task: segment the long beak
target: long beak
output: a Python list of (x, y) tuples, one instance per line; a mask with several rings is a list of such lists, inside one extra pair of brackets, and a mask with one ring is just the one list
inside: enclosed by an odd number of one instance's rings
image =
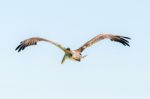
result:
[(61, 64), (63, 64), (66, 58), (66, 54), (65, 54), (61, 62)]

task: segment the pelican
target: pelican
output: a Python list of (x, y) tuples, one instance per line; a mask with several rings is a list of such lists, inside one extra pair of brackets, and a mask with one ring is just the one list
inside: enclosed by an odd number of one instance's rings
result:
[(100, 34), (96, 36), (84, 44), (79, 48), (75, 50), (71, 50), (70, 48), (66, 48), (63, 46), (57, 43), (50, 40), (45, 39), (43, 38), (37, 37), (33, 37), (25, 40), (19, 43), (21, 44), (18, 46), (17, 47), (15, 50), (19, 52), (22, 50), (24, 50), (26, 47), (34, 45), (37, 45), (38, 42), (43, 41), (54, 45), (59, 48), (65, 53), (63, 58), (61, 62), (62, 65), (66, 59), (71, 59), (79, 62), (82, 59), (86, 57), (86, 55), (83, 56), (82, 53), (84, 50), (97, 42), (104, 39), (110, 39), (112, 41), (118, 42), (124, 45), (125, 46), (130, 46), (129, 43), (128, 39), (131, 39), (128, 37), (122, 36), (110, 34)]

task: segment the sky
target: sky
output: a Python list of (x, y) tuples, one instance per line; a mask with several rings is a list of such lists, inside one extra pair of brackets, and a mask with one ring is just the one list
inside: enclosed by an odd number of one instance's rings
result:
[[(150, 27), (150, 1), (148, 0), (0, 0), (0, 32), (1, 36), (0, 43), (0, 95), (0, 99), (150, 99), (150, 62), (149, 58), (150, 54)], [(122, 46), (121, 44), (104, 40), (97, 43), (83, 52), (83, 55), (89, 55), (80, 62), (78, 62), (67, 60), (62, 66), (61, 61), (64, 54), (61, 50), (54, 46), (44, 42), (41, 42), (36, 46), (29, 47), (25, 50), (19, 53), (14, 50), (22, 40), (32, 37), (42, 37), (59, 43), (74, 50), (79, 47), (87, 41), (100, 33), (109, 33), (131, 37), (130, 43), (131, 47)]]

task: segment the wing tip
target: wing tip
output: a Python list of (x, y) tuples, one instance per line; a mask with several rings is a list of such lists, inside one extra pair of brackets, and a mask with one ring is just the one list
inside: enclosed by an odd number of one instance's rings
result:
[(20, 51), (25, 49), (25, 47), (27, 47), (22, 44), (20, 44), (20, 45), (16, 47), (15, 51), (21, 52)]
[(132, 39), (129, 37), (122, 36), (122, 38), (128, 39)]
[(120, 36), (114, 36), (118, 38), (113, 39), (113, 40), (118, 42), (124, 45), (125, 46), (131, 47), (130, 46), (129, 41), (128, 40), (132, 39), (130, 37)]
[(132, 39), (130, 37), (120, 36), (120, 43), (121, 43), (125, 46), (131, 47), (130, 46), (129, 41), (128, 40)]

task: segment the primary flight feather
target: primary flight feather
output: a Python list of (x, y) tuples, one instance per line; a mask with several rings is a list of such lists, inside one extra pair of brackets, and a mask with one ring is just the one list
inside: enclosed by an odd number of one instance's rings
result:
[(46, 39), (37, 37), (32, 37), (34, 38), (30, 38), (25, 40), (19, 43), (21, 44), (14, 50), (18, 50), (19, 53), (20, 51), (25, 49), (27, 47), (33, 45), (37, 45), (37, 42), (42, 41), (43, 41), (47, 42), (56, 46), (62, 50), (64, 51), (65, 49), (66, 48), (57, 43)]
[(62, 64), (67, 58), (72, 59), (78, 61), (79, 61), (86, 56), (82, 56), (82, 54), (81, 53), (87, 48), (99, 41), (105, 39), (110, 39), (112, 41), (118, 42), (124, 45), (125, 46), (130, 46), (129, 43), (128, 39), (131, 39), (128, 37), (123, 36), (108, 34), (100, 34), (90, 40), (84, 44), (79, 48), (75, 50), (71, 50), (70, 48), (66, 48), (59, 44), (50, 40), (44, 39), (45, 38), (34, 37), (27, 39), (19, 43), (21, 44), (14, 50), (17, 50), (19, 53), (22, 49), (23, 50), (27, 47), (32, 45), (36, 45), (38, 42), (43, 41), (54, 45), (62, 50), (65, 54), (61, 62)]

